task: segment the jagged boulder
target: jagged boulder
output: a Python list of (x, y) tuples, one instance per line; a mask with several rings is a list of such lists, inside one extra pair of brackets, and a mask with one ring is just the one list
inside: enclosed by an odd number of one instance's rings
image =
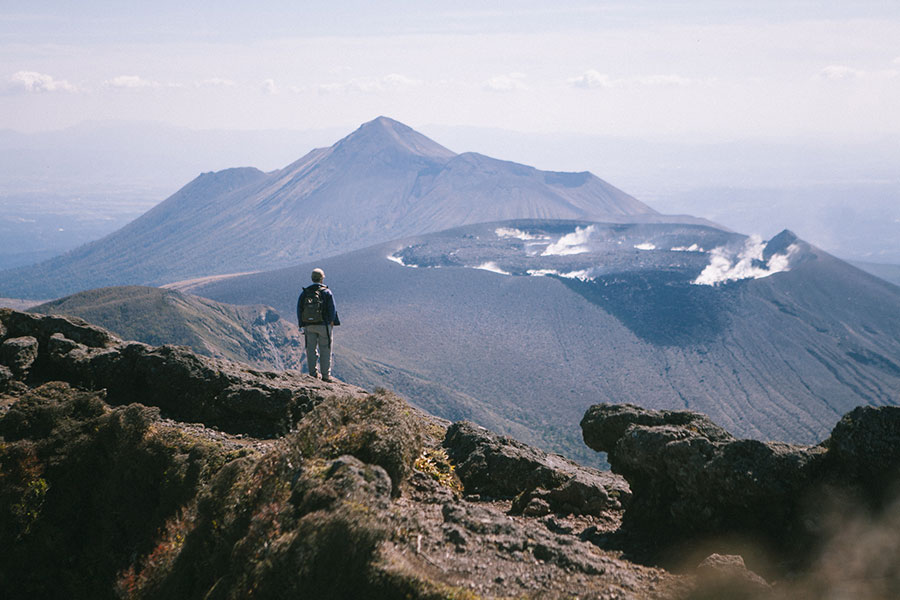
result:
[(714, 553), (702, 561), (696, 568), (697, 582), (697, 587), (690, 596), (690, 600), (713, 600), (723, 598), (731, 600), (749, 600), (760, 597), (771, 589), (770, 585), (760, 576), (747, 568), (743, 558), (739, 555), (722, 555)]
[(631, 404), (605, 404), (593, 405), (588, 409), (581, 423), (584, 441), (591, 449), (612, 448), (624, 435), (627, 429), (633, 425), (652, 427), (669, 425), (683, 427), (711, 441), (725, 441), (734, 439), (732, 435), (714, 423), (704, 414), (686, 410), (655, 410), (647, 409)]
[(42, 315), (36, 315), (4, 308), (0, 308), (0, 321), (3, 325), (0, 329), (0, 337), (7, 338), (26, 336), (36, 337), (42, 348), (53, 334), (59, 334), (78, 343), (91, 348), (104, 348), (120, 343), (120, 339), (101, 328), (91, 325), (80, 318)]
[(550, 454), (466, 421), (454, 423), (448, 430), (444, 441), (449, 457), (456, 463), (456, 472), (463, 484), (466, 492), (500, 498), (517, 498), (512, 510), (533, 515), (546, 514), (550, 512), (599, 515), (605, 510), (621, 508), (629, 499), (630, 491), (625, 481), (613, 474), (582, 466), (559, 455)]
[(16, 376), (21, 377), (25, 377), (36, 359), (38, 354), (38, 342), (36, 338), (31, 335), (5, 339), (0, 346), (0, 362), (5, 363)]
[(581, 423), (586, 442), (595, 450), (607, 452), (612, 469), (626, 478), (634, 495), (622, 523), (630, 530), (670, 539), (688, 539), (727, 532), (775, 538), (796, 536), (804, 492), (810, 488), (813, 463), (825, 452), (824, 448), (760, 442), (753, 440), (736, 440), (702, 414), (685, 411), (653, 411), (637, 407), (600, 404), (590, 408)]
[(828, 477), (833, 485), (851, 485), (856, 496), (877, 507), (897, 497), (900, 492), (900, 407), (874, 407), (866, 406), (856, 408), (842, 417), (822, 445), (828, 449), (825, 459), (823, 476)]
[(601, 404), (590, 407), (581, 423), (585, 441), (595, 450), (607, 452), (613, 471), (626, 477), (634, 495), (622, 522), (627, 529), (663, 540), (683, 542), (702, 537), (734, 535), (761, 541), (787, 553), (809, 550), (819, 532), (823, 512), (832, 508), (825, 495), (836, 488), (849, 489), (864, 495), (860, 500), (887, 499), (900, 477), (900, 407), (858, 408), (843, 418), (827, 441), (814, 447), (734, 438), (703, 415), (686, 411), (653, 411), (634, 406)]

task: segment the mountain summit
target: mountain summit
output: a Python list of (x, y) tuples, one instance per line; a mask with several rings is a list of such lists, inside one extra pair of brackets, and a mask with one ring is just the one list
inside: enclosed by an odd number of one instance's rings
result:
[(550, 172), (473, 153), (457, 154), (403, 124), (383, 116), (365, 124), (330, 147), (316, 149), (283, 169), (267, 173), (248, 167), (203, 174), (132, 223), (102, 239), (36, 266), (0, 273), (0, 296), (46, 298), (102, 286), (129, 284), (158, 284), (202, 276), (272, 269), (400, 238), (475, 223), (521, 218), (562, 219), (588, 219), (596, 221), (698, 221), (687, 217), (666, 217), (590, 173)]
[(383, 115), (371, 121), (363, 124), (355, 131), (337, 143), (333, 148), (337, 151), (341, 151), (351, 154), (377, 154), (387, 149), (397, 152), (404, 150), (410, 154), (437, 160), (448, 160), (454, 157), (455, 153), (416, 131), (404, 124)]

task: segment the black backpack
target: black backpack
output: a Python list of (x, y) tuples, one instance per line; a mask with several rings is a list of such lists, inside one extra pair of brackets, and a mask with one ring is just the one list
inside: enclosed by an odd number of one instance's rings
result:
[(328, 287), (320, 284), (315, 284), (304, 289), (300, 318), (302, 325), (322, 324), (324, 322), (325, 300), (324, 290)]

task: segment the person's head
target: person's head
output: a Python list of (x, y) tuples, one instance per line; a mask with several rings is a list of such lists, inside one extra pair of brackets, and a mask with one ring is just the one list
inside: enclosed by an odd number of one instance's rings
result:
[(317, 283), (321, 283), (324, 279), (324, 272), (321, 268), (316, 268), (312, 271), (311, 278), (312, 282)]

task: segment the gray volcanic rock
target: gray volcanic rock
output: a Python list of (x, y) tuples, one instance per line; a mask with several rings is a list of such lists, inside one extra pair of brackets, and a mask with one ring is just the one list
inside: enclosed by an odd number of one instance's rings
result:
[(696, 571), (704, 598), (728, 598), (733, 600), (748, 599), (758, 597), (763, 592), (770, 590), (771, 586), (760, 576), (747, 568), (742, 557), (738, 555), (722, 555), (714, 553), (702, 561), (697, 567)]
[(586, 442), (595, 450), (607, 452), (613, 471), (626, 477), (634, 495), (622, 522), (629, 530), (672, 541), (736, 534), (764, 541), (789, 552), (806, 549), (817, 534), (818, 523), (829, 508), (828, 489), (849, 489), (863, 494), (861, 500), (874, 503), (900, 483), (900, 452), (897, 445), (900, 434), (900, 407), (860, 407), (844, 417), (826, 442), (815, 447), (733, 438), (701, 415), (684, 411), (649, 411), (628, 406), (598, 405), (590, 408), (581, 423)]
[[(161, 408), (165, 415), (187, 421), (198, 421), (234, 433), (243, 433), (266, 437), (284, 434), (327, 394), (348, 386), (338, 383), (329, 384), (295, 373), (268, 373), (254, 370), (241, 364), (198, 356), (184, 348), (172, 346), (154, 347), (136, 342), (123, 342), (104, 331), (74, 318), (33, 315), (0, 308), (0, 320), (4, 325), (8, 339), (3, 340), (2, 360), (15, 374), (22, 375), (22, 355), (34, 353), (28, 378), (37, 381), (58, 380), (93, 389), (106, 389), (106, 400), (112, 404), (136, 402)], [(23, 345), (22, 339), (34, 341)]]
[(623, 479), (610, 473), (582, 466), (559, 455), (547, 453), (469, 422), (456, 422), (448, 429), (444, 444), (449, 456), (456, 464), (456, 473), (462, 482), (467, 493), (503, 498), (517, 497), (512, 511), (534, 515), (550, 513), (599, 515), (610, 509), (619, 509), (628, 502), (631, 492)]
[(604, 574), (608, 563), (592, 552), (590, 544), (574, 540), (569, 536), (555, 535), (539, 528), (527, 528), (490, 509), (465, 502), (448, 502), (441, 507), (446, 525), (444, 529), (447, 540), (463, 551), (465, 546), (475, 543), (468, 538), (478, 536), (478, 543), (492, 545), (501, 552), (522, 555), (529, 551), (535, 559), (553, 564), (564, 569), (570, 569), (590, 575)]
[(833, 481), (855, 486), (859, 496), (877, 505), (893, 499), (900, 491), (900, 407), (858, 407), (842, 417), (827, 440), (821, 444), (828, 449), (826, 457), (826, 474)]
[(0, 361), (4, 362), (16, 375), (25, 376), (37, 357), (38, 351), (38, 344), (37, 339), (31, 336), (24, 336), (20, 337), (5, 339), (0, 346)]
[[(585, 442), (590, 448), (613, 447), (631, 425), (651, 426), (668, 425), (685, 426), (711, 440), (733, 440), (733, 436), (710, 420), (708, 416), (697, 412), (685, 410), (676, 411), (647, 409), (633, 404), (600, 404), (589, 407), (582, 421), (582, 428)], [(585, 423), (590, 424), (586, 428)]]

